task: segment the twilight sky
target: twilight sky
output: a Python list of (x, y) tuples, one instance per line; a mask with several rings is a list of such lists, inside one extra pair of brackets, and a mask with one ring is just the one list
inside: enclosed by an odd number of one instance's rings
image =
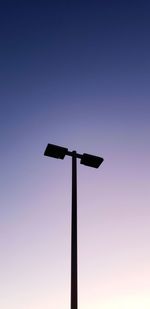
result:
[(141, 0), (105, 1), (60, 1), (56, 0), (44, 1), (19, 1), (0, 0), (0, 7), (0, 148), (0, 253), (0, 309), (70, 309), (70, 227), (71, 205), (71, 162), (69, 157), (62, 161), (44, 157), (43, 152), (48, 142), (68, 147), (81, 153), (86, 152), (104, 157), (104, 162), (99, 170), (78, 165), (78, 209), (79, 309), (150, 309), (150, 189), (150, 169), (149, 165), (150, 151), (149, 135), (150, 127), (150, 1)]

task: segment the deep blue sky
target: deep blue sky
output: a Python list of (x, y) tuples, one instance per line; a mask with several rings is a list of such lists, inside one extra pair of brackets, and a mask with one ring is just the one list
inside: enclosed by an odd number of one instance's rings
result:
[[(150, 22), (149, 18), (150, 10), (150, 5), (148, 1), (76, 1), (71, 3), (67, 1), (1, 1), (0, 8), (1, 38), (1, 74), (2, 96), (5, 101), (5, 105), (17, 109), (16, 116), (20, 114), (19, 104), (25, 113), (33, 112), (34, 107), (39, 108), (34, 95), (41, 96), (46, 92), (51, 95), (49, 104), (53, 105), (53, 99), (57, 100), (58, 96), (62, 96), (62, 102), (66, 100), (66, 96), (72, 95), (77, 97), (76, 104), (80, 104), (78, 101), (78, 94), (85, 96), (108, 96), (124, 94), (124, 96), (136, 94), (137, 98), (142, 95), (146, 96), (148, 91), (149, 69), (150, 64), (149, 59), (150, 43), (149, 38)], [(26, 98), (29, 100), (33, 94), (34, 98), (29, 110), (27, 102), (22, 102)], [(100, 102), (101, 108), (105, 108), (103, 102)], [(12, 97), (12, 103), (8, 98)]]
[(0, 307), (4, 309), (34, 309), (65, 308), (69, 305), (70, 255), (70, 201), (71, 175), (69, 159), (63, 161), (49, 160), (42, 155), (48, 142), (65, 146), (72, 150), (96, 154), (105, 157), (101, 169), (95, 171), (78, 165), (79, 237), (79, 305), (84, 308), (123, 309), (150, 309), (149, 288), (150, 269), (149, 265), (150, 253), (149, 245), (150, 225), (150, 195), (149, 191), (150, 175), (149, 168), (150, 146), (149, 140), (150, 120), (150, 1), (31, 1), (0, 1), (0, 175), (0, 216), (1, 288)]
[[(3, 132), (3, 138), (12, 143), (11, 133), (23, 130), (28, 134), (26, 124), (32, 127), (34, 122), (37, 130), (36, 121), (41, 123), (47, 114), (47, 121), (54, 121), (60, 118), (69, 121), (72, 117), (77, 115), (79, 123), (82, 112), (84, 118), (93, 113), (100, 114), (105, 113), (109, 122), (116, 116), (118, 120), (123, 116), (128, 117), (129, 122), (144, 121), (148, 116), (149, 106), (149, 81), (150, 63), (149, 59), (150, 49), (149, 33), (150, 29), (150, 6), (149, 1), (79, 1), (73, 2), (61, 1), (1, 1), (0, 8), (1, 48), (0, 66), (1, 94), (1, 124)], [(11, 131), (9, 136), (9, 128)]]
[[(119, 125), (124, 126), (127, 133), (135, 127), (142, 127), (147, 125), (149, 118), (149, 112), (150, 44), (149, 36), (150, 30), (150, 1), (35, 1), (1, 1), (0, 6), (1, 50), (0, 64), (1, 102), (0, 124), (3, 143), (7, 147), (11, 147), (20, 139), (28, 138), (29, 132), (35, 132), (35, 137), (40, 131), (43, 135), (42, 127), (46, 131), (49, 127), (53, 141), (56, 132), (63, 126), (64, 130), (63, 142), (65, 143), (65, 136), (72, 126), (85, 128), (86, 135), (86, 125), (90, 127), (98, 122), (107, 127), (96, 128), (102, 133), (113, 126), (119, 132)], [(5, 153), (9, 150), (2, 147)]]

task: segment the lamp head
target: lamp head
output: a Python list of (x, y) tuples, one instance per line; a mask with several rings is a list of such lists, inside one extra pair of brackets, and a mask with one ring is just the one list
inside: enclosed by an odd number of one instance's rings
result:
[(64, 158), (68, 151), (68, 149), (63, 147), (57, 146), (53, 144), (48, 144), (45, 150), (44, 155), (47, 156), (59, 159), (64, 159)]
[(94, 168), (98, 168), (104, 160), (103, 158), (96, 156), (95, 156), (88, 154), (84, 153), (82, 156), (80, 163), (84, 165), (89, 166)]

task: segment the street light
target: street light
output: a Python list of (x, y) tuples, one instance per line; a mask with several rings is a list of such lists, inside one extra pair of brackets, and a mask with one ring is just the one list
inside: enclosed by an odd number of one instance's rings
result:
[(67, 148), (51, 144), (48, 144), (45, 150), (44, 155), (50, 157), (51, 157), (59, 159), (64, 159), (65, 155), (71, 156), (72, 158), (72, 205), (71, 226), (71, 309), (77, 309), (78, 307), (78, 298), (77, 291), (78, 293), (77, 282), (77, 229), (77, 158), (79, 158), (81, 164), (85, 165), (90, 167), (97, 168), (100, 166), (104, 159), (100, 157), (84, 153), (83, 154), (79, 154), (75, 151), (70, 152)]

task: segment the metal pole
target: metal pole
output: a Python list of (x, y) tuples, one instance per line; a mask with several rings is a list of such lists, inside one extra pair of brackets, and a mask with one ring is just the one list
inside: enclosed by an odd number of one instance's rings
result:
[(78, 308), (78, 304), (77, 281), (77, 162), (76, 151), (73, 151), (72, 160), (72, 210), (71, 229), (71, 309), (76, 309)]

